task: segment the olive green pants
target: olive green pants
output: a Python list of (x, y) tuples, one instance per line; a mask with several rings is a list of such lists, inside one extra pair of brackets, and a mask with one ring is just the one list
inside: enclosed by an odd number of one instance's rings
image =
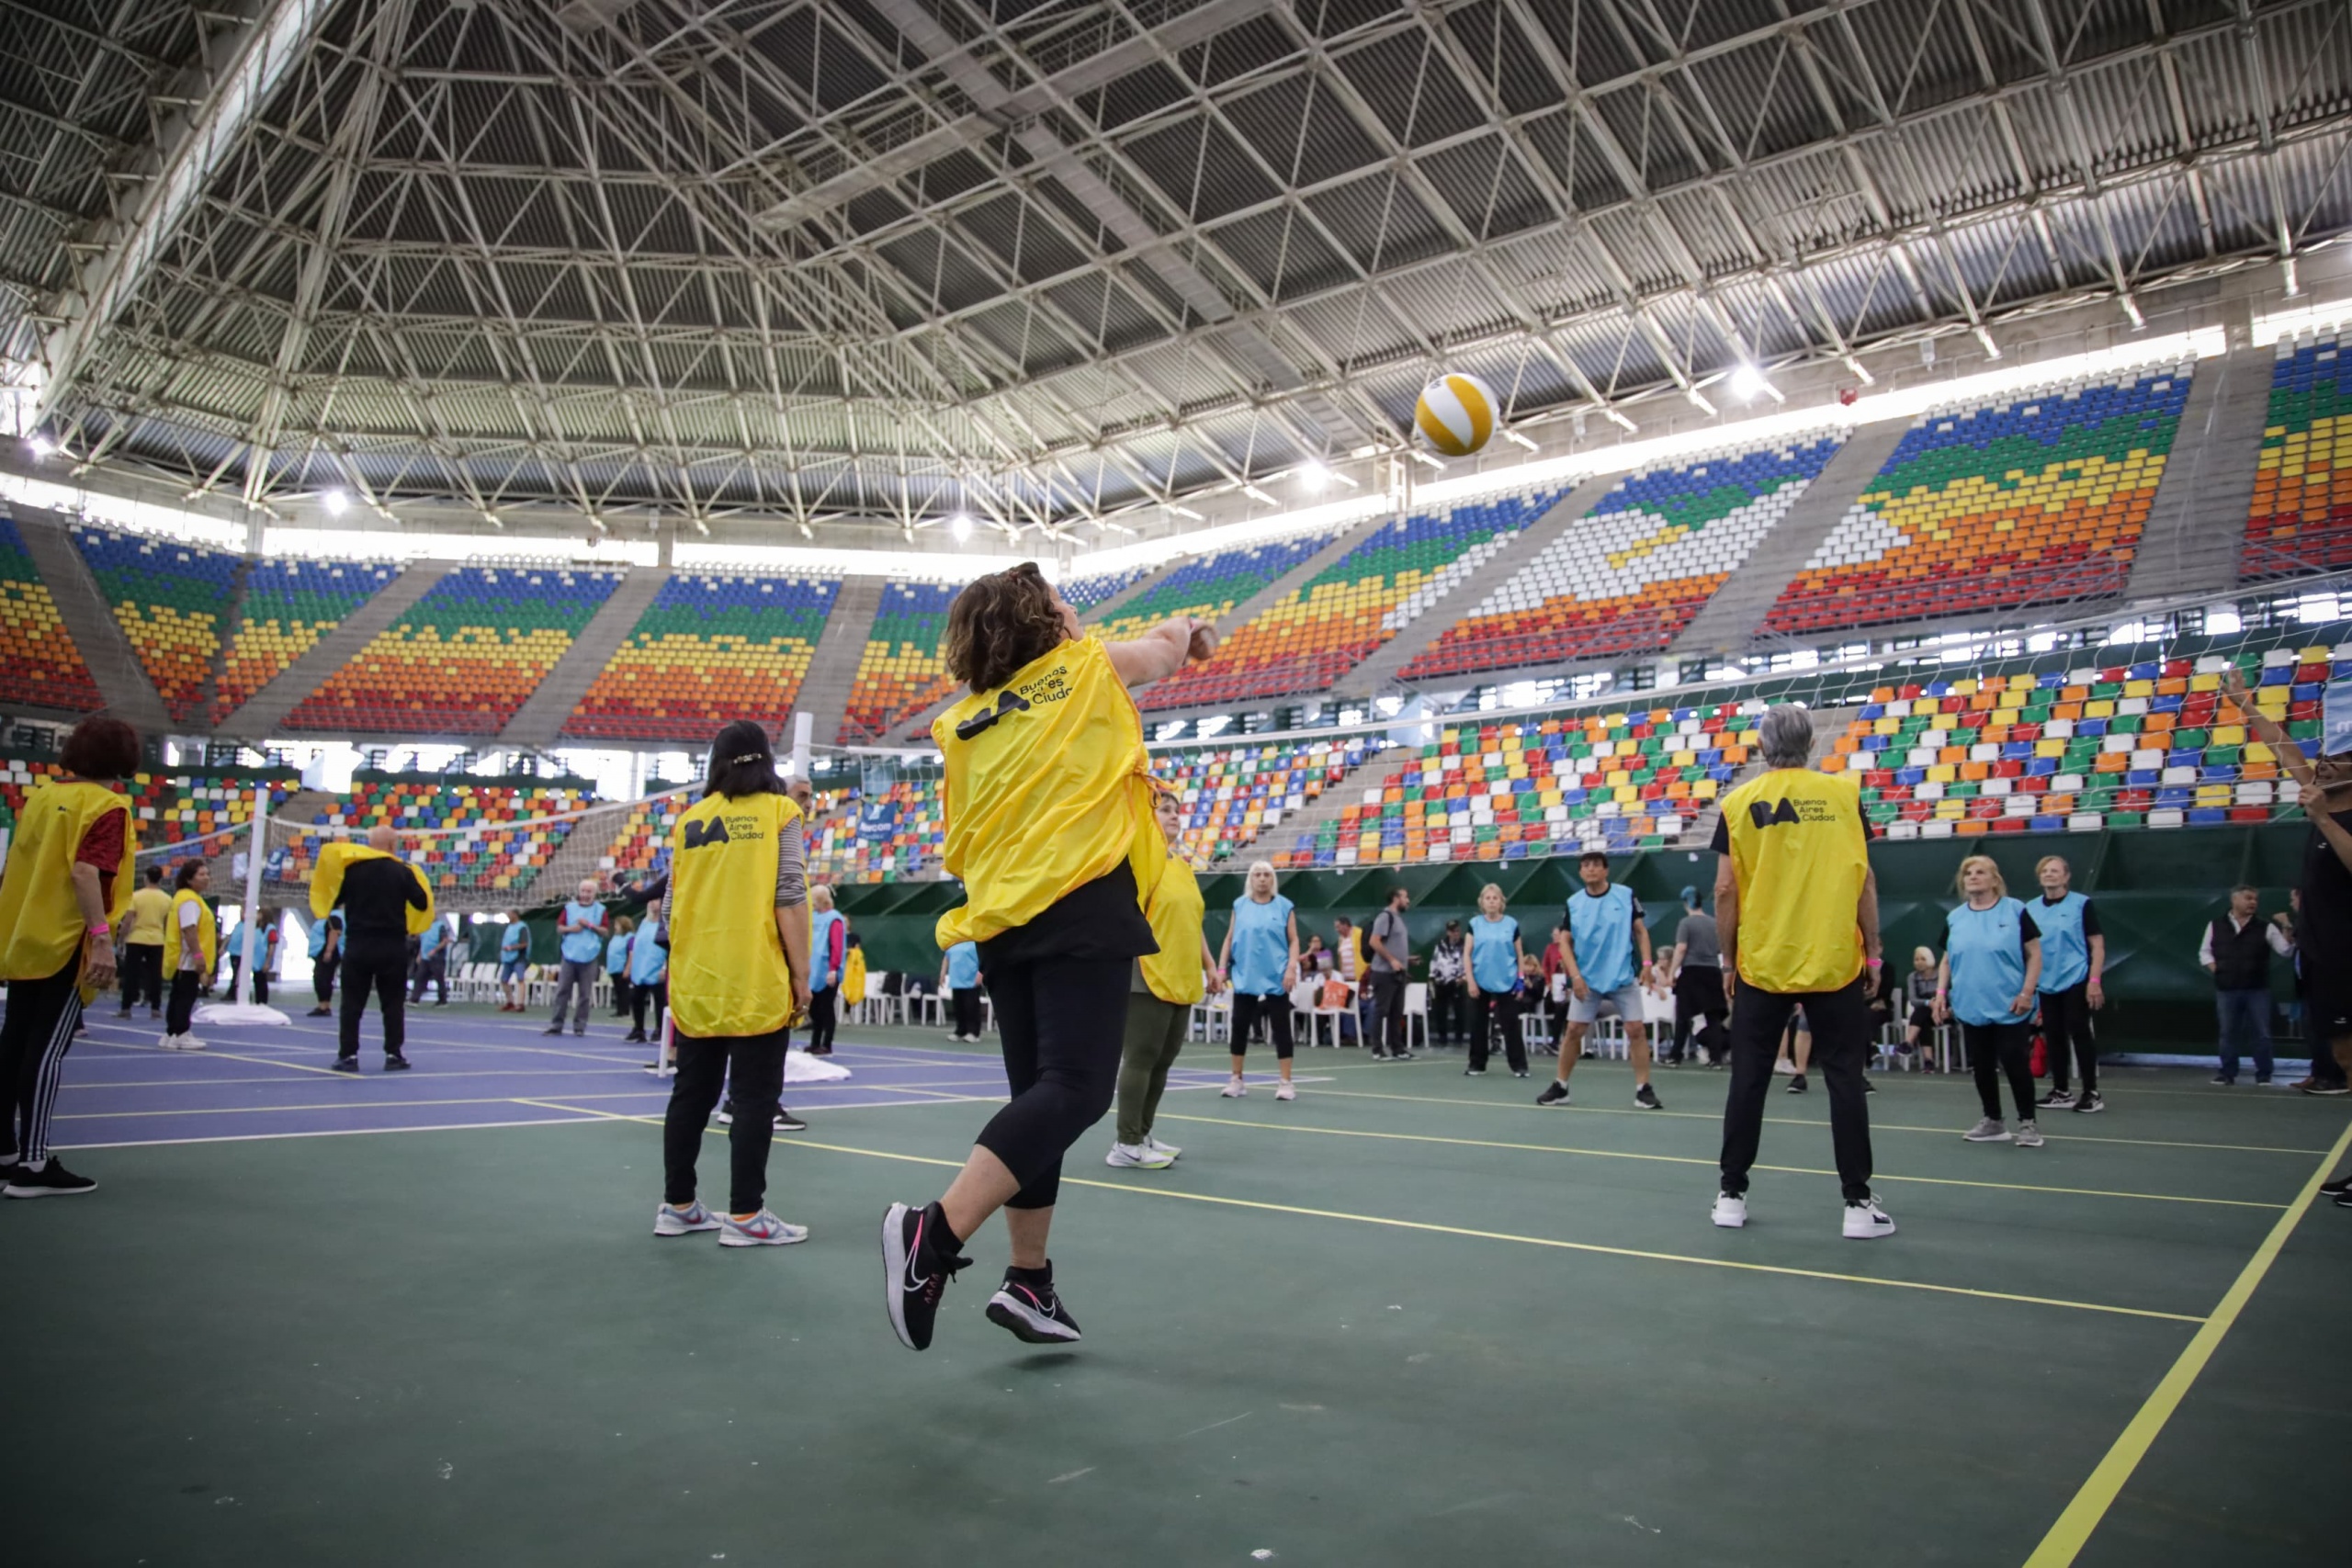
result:
[(1148, 994), (1136, 992), (1128, 1000), (1117, 1089), (1116, 1139), (1121, 1145), (1140, 1145), (1148, 1135), (1172, 1066), (1189, 1032), (1191, 1008), (1184, 1004), (1167, 1002)]

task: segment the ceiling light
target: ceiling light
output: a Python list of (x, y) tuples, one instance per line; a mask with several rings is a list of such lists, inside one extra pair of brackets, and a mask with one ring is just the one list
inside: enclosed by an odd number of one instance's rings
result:
[(1318, 462), (1309, 461), (1299, 466), (1295, 476), (1303, 487), (1311, 492), (1317, 492), (1326, 488), (1330, 479), (1330, 471)]
[(43, 436), (36, 434), (26, 439), (26, 446), (35, 459), (46, 458), (56, 450), (55, 445)]
[(1857, 378), (1864, 386), (1874, 385), (1874, 378), (1857, 356), (1848, 355), (1843, 360), (1844, 365)]
[(1728, 386), (1733, 394), (1745, 401), (1751, 401), (1767, 389), (1763, 374), (1753, 365), (1743, 362), (1736, 367), (1729, 378)]
[(2281, 264), (2285, 294), (2290, 297), (2295, 297), (2301, 294), (2296, 258), (2291, 254), (2281, 258)]
[(330, 490), (322, 496), (322, 505), (330, 515), (340, 516), (348, 509), (348, 499), (345, 492), (339, 490)]
[(971, 519), (966, 514), (959, 513), (950, 518), (949, 526), (953, 536), (959, 543), (969, 540), (973, 526)]
[(2119, 303), (2131, 322), (2134, 331), (2143, 330), (2145, 324), (2143, 316), (2134, 299), (2129, 293), (2119, 296)]
[(1279, 504), (1272, 496), (1253, 485), (1244, 484), (1241, 488), (1244, 494), (1251, 499), (1269, 505)]
[(1536, 452), (1540, 450), (1538, 444), (1519, 431), (1507, 428), (1500, 433), (1508, 439), (1529, 452)]
[(1187, 507), (1171, 502), (1167, 505), (1166, 510), (1174, 514), (1197, 522), (1204, 521), (1204, 515)]
[(1445, 471), (1446, 466), (1443, 462), (1417, 447), (1410, 447), (1407, 449), (1412, 457), (1441, 472)]

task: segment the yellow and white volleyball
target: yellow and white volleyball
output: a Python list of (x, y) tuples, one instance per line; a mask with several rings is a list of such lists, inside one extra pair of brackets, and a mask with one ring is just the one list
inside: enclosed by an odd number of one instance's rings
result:
[(1499, 402), (1492, 389), (1476, 376), (1448, 372), (1428, 385), (1419, 395), (1415, 420), (1424, 437), (1442, 454), (1459, 457), (1474, 454), (1485, 446), (1495, 430)]

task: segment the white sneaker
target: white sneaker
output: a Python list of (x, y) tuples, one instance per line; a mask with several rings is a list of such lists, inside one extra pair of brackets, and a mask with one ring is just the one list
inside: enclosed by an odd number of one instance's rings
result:
[(1296, 1100), (1296, 1091), (1291, 1080), (1284, 1079), (1279, 1082), (1273, 1096), (1277, 1101), (1288, 1101)]
[(188, 1032), (178, 1037), (179, 1043), (176, 1048), (183, 1051), (202, 1051), (206, 1049), (206, 1043)]
[(1180, 1156), (1182, 1152), (1180, 1147), (1163, 1143), (1155, 1136), (1148, 1136), (1145, 1142), (1145, 1146), (1154, 1152), (1166, 1156), (1169, 1160), (1172, 1162)]
[(1849, 1239), (1873, 1239), (1895, 1234), (1896, 1224), (1880, 1207), (1874, 1198), (1858, 1201), (1849, 1201), (1845, 1207), (1842, 1235)]
[(1236, 1099), (1246, 1097), (1247, 1089), (1243, 1079), (1237, 1075), (1231, 1078), (1227, 1086), (1221, 1090), (1220, 1097)]
[(1796, 1076), (1796, 1069), (1790, 1058), (1781, 1057), (1775, 1059), (1773, 1066), (1773, 1074), (1781, 1076)]
[(2043, 1147), (2045, 1141), (2036, 1123), (2030, 1120), (2019, 1122), (2014, 1137), (2015, 1145), (2021, 1147)]
[(1966, 1141), (1978, 1142), (2011, 1141), (2012, 1135), (2002, 1120), (1985, 1116), (1962, 1135)]
[(1715, 1198), (1711, 1218), (1716, 1226), (1724, 1228), (1743, 1228), (1747, 1221), (1747, 1211), (1744, 1197), (1720, 1191)]
[(673, 1236), (720, 1229), (720, 1220), (697, 1200), (681, 1210), (664, 1202), (658, 1205), (654, 1234), (658, 1236)]
[(1117, 1168), (1163, 1169), (1173, 1164), (1173, 1159), (1144, 1145), (1114, 1144), (1104, 1160), (1107, 1166)]
[(718, 1215), (719, 1245), (723, 1247), (749, 1247), (790, 1245), (806, 1241), (809, 1233), (806, 1227), (785, 1222), (765, 1209), (750, 1219), (739, 1222), (730, 1215)]

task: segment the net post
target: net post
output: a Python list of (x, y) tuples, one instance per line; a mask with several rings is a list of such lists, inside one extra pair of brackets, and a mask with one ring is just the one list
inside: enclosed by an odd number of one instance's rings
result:
[[(256, 784), (248, 834), (248, 863), (239, 933), (241, 955), (235, 1001), (239, 1007), (251, 1004), (255, 975), (255, 921), (266, 847), (268, 815), (268, 784), (264, 782)], [(266, 940), (258, 944), (262, 953), (266, 953)]]

